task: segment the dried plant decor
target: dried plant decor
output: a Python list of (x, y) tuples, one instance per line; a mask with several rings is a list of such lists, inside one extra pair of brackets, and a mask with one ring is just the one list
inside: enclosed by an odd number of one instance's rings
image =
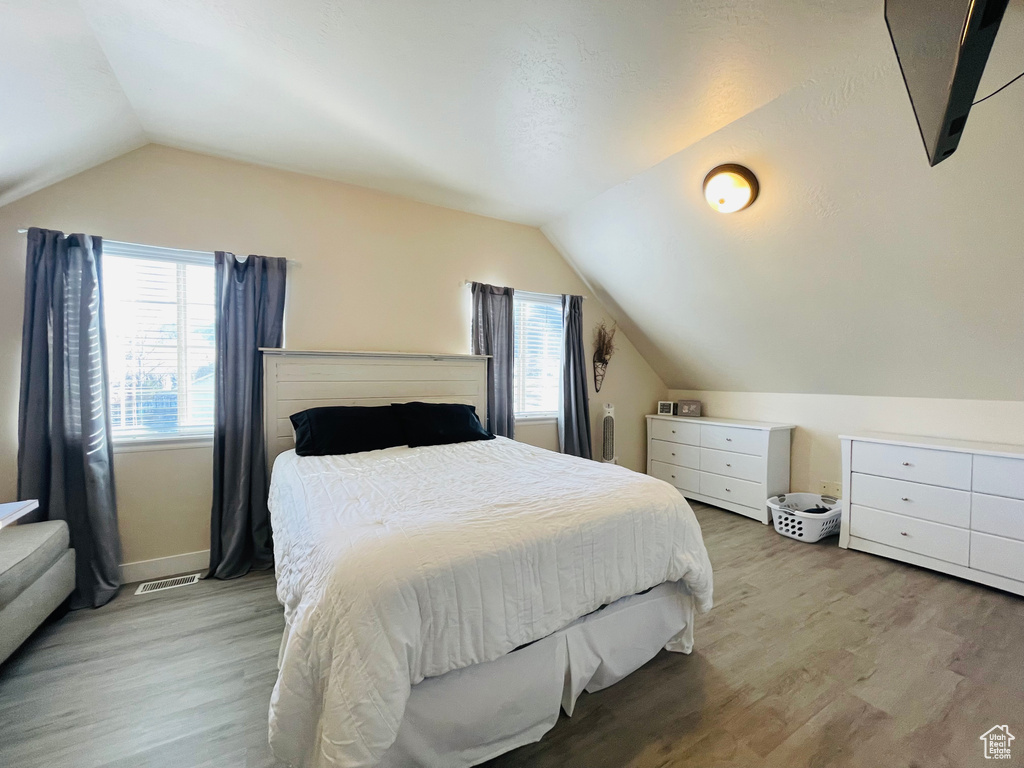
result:
[(595, 328), (593, 362), (595, 391), (600, 392), (605, 377), (608, 364), (615, 350), (614, 340), (617, 329), (614, 325), (610, 330), (602, 320)]

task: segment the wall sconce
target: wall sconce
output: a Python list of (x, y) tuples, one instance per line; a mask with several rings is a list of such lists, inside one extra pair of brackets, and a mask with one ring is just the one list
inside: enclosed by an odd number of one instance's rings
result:
[(751, 205), (758, 196), (759, 186), (756, 176), (746, 167), (735, 164), (723, 164), (712, 169), (705, 178), (703, 184), (704, 195), (709, 205), (715, 210), (722, 213), (729, 213), (739, 211)]

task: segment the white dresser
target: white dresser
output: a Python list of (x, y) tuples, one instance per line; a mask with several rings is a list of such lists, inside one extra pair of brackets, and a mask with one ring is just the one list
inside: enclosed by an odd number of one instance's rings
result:
[(863, 435), (841, 436), (844, 492), (840, 546), (889, 557), (1024, 595), (1024, 446), (991, 444), (913, 436), (868, 433)]
[(647, 473), (676, 486), (686, 498), (703, 502), (748, 516), (768, 525), (771, 521), (766, 502), (769, 497), (789, 492), (791, 425), (739, 420), (648, 415)]

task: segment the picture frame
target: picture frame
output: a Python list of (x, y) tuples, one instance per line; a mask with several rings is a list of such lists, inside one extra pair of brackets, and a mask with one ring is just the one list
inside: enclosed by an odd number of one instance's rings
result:
[(674, 415), (675, 402), (671, 401), (658, 401), (657, 415)]
[(676, 415), (694, 418), (700, 418), (702, 411), (702, 405), (700, 400), (680, 400), (676, 402)]

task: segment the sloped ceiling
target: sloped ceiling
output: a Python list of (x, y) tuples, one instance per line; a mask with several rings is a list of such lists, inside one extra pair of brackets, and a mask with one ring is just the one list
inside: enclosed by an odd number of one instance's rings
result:
[(146, 136), (80, 7), (74, 0), (0, 0), (0, 205), (148, 143)]
[[(539, 226), (573, 263), (670, 387), (702, 389), (1024, 399), (1024, 150), (1024, 83), (975, 108), (956, 156), (929, 169), (882, 18), (882, 0), (820, 0), (782, 3), (771, 0), (374, 0), (0, 0), (0, 205), (149, 141), (363, 185), (436, 204)], [(728, 217), (708, 209), (699, 185), (710, 166), (741, 161), (759, 174), (763, 193), (752, 208)], [(1013, 0), (980, 91), (986, 94), (1024, 68), (1024, 0)]]
[[(957, 154), (935, 168), (929, 167), (881, 16), (875, 24), (848, 37), (831, 62), (803, 84), (542, 228), (621, 319), (629, 336), (671, 388), (1024, 400), (1024, 147), (1024, 81), (973, 109)], [(701, 195), (701, 182), (707, 170), (723, 162), (741, 162), (755, 171), (761, 183), (761, 197), (747, 210), (726, 216), (709, 209)], [(1013, 2), (978, 96), (989, 93), (1024, 70), (1024, 3)]]
[(0, 205), (129, 145), (150, 141), (350, 182), (442, 205), (536, 225), (546, 223), (776, 97), (803, 80), (844, 34), (878, 10), (878, 0), (824, 0), (784, 3), (761, 0), (288, 0), (0, 0), (0, 94), (3, 148), (0, 158)]

